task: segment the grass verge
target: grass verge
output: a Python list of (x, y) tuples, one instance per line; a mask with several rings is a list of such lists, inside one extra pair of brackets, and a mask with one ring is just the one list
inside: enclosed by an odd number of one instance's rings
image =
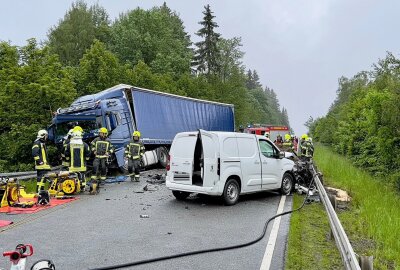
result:
[[(317, 145), (314, 159), (319, 168), (324, 175), (324, 184), (346, 190), (352, 198), (347, 210), (339, 210), (338, 215), (356, 253), (360, 255), (374, 256), (374, 269), (391, 270), (400, 268), (400, 197), (391, 184), (383, 178), (376, 178), (353, 166), (349, 160), (331, 151), (328, 147)], [(293, 214), (291, 218), (288, 255), (286, 269), (337, 269), (343, 268), (339, 255), (334, 255), (338, 252), (333, 240), (328, 242), (326, 235), (329, 227), (326, 214), (322, 204), (306, 206), (299, 212)], [(295, 194), (293, 208), (299, 207), (303, 198)]]
[[(288, 248), (288, 256), (286, 262), (286, 269), (295, 270), (305, 269), (309, 270), (332, 269), (343, 269), (343, 267), (340, 256), (333, 239), (329, 240), (330, 229), (328, 220), (323, 205), (318, 203), (311, 203), (313, 204), (306, 205), (299, 211), (292, 214), (291, 219)], [(297, 208), (303, 203), (304, 197), (299, 195), (295, 194), (293, 200), (293, 209)]]
[(348, 211), (343, 211), (338, 213), (340, 219), (345, 230), (348, 235), (356, 253), (363, 255), (374, 255), (374, 269), (400, 269), (400, 197), (391, 184), (384, 178), (375, 178), (360, 169), (354, 167), (349, 160), (332, 152), (328, 147), (317, 145), (314, 158), (320, 170), (323, 172), (325, 184), (343, 189), (348, 191), (353, 200)]

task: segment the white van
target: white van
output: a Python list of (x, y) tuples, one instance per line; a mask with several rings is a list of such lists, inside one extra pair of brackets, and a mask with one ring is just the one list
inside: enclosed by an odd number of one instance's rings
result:
[(170, 150), (167, 171), (166, 185), (177, 199), (184, 199), (191, 193), (198, 193), (224, 197), (225, 205), (234, 205), (238, 200), (240, 194), (245, 194), (268, 190), (279, 190), (284, 194), (289, 194), (294, 186), (294, 176), (292, 172), (294, 162), (284, 157), (284, 152), (280, 152), (278, 148), (266, 137), (252, 134), (229, 132), (211, 132), (200, 130), (197, 132), (187, 132), (179, 133), (175, 136)]

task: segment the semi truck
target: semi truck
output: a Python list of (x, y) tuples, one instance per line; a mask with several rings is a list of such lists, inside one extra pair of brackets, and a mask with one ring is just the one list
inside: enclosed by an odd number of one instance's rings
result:
[(89, 143), (97, 136), (101, 127), (106, 127), (109, 132), (109, 138), (116, 150), (110, 164), (110, 168), (119, 168), (125, 172), (127, 168), (127, 163), (124, 159), (124, 148), (132, 138), (132, 133), (137, 130), (141, 132), (141, 139), (146, 149), (142, 160), (144, 167), (159, 163), (164, 168), (167, 164), (168, 152), (174, 138), (177, 133), (189, 131), (195, 131), (200, 129), (218, 131), (234, 131), (234, 105), (191, 98), (142, 88), (124, 84), (120, 84), (95, 94), (79, 97), (67, 108), (61, 108), (57, 110), (48, 129), (49, 133), (49, 140), (60, 146), (65, 138), (68, 130), (78, 125), (82, 127), (84, 131), (83, 140)]

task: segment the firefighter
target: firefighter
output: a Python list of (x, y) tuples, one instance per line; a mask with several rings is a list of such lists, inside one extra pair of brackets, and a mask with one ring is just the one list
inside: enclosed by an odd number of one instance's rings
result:
[(37, 172), (37, 192), (38, 194), (40, 190), (44, 190), (44, 185), (45, 175), (51, 168), (48, 159), (47, 151), (46, 147), (46, 143), (48, 136), (48, 132), (45, 130), (40, 130), (38, 133), (37, 138), (34, 142), (33, 146), (32, 147), (32, 155), (35, 161), (35, 168)]
[(69, 143), (71, 138), (73, 134), (73, 129), (70, 129), (68, 132), (66, 137), (63, 143), (61, 154), (62, 160), (62, 166), (69, 167), (70, 165), (69, 161), (67, 161), (66, 154), (66, 148)]
[(106, 179), (107, 167), (106, 169), (107, 164), (107, 160), (110, 155), (114, 152), (114, 148), (111, 143), (107, 136), (109, 131), (103, 127), (99, 129), (99, 137), (95, 138), (91, 143), (91, 149), (95, 157), (93, 164), (93, 173), (91, 177), (92, 180), (96, 181), (99, 179), (98, 175), (100, 172), (100, 181), (104, 181)]
[(282, 144), (281, 150), (287, 152), (292, 152), (294, 149), (290, 134), (285, 134), (285, 140)]
[(273, 142), (280, 147), (282, 146), (283, 142), (283, 141), (282, 137), (279, 133), (275, 141)]
[(70, 164), (69, 169), (70, 172), (77, 172), (79, 176), (81, 182), (81, 186), (84, 188), (86, 185), (85, 173), (87, 169), (86, 165), (86, 161), (89, 160), (91, 153), (88, 144), (82, 141), (82, 133), (79, 131), (74, 131), (71, 139), (66, 148), (65, 154), (67, 160)]
[(312, 140), (310, 141), (308, 136), (306, 135), (308, 134), (303, 134), (301, 137), (300, 144), (299, 142), (300, 152), (300, 156), (304, 159), (308, 160), (312, 158), (314, 149), (312, 142)]
[(134, 181), (139, 182), (140, 174), (140, 163), (141, 159), (144, 154), (145, 150), (145, 148), (143, 144), (140, 140), (141, 135), (139, 131), (135, 131), (132, 135), (132, 139), (125, 149), (125, 159), (128, 159), (128, 167), (129, 175), (131, 179), (131, 181)]

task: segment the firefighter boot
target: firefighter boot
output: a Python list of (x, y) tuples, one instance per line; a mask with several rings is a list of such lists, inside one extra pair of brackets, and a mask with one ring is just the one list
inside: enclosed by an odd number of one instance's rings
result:
[(135, 182), (139, 182), (140, 180), (139, 181), (140, 175), (136, 175), (134, 176)]

